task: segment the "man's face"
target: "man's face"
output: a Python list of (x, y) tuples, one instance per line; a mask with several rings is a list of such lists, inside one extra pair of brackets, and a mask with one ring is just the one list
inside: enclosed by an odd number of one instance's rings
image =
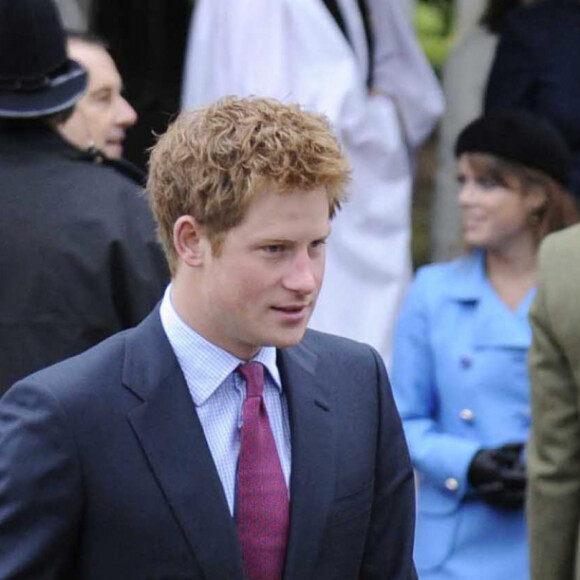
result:
[(200, 275), (200, 292), (192, 302), (194, 313), (188, 318), (194, 329), (214, 343), (242, 359), (249, 359), (264, 345), (283, 347), (297, 344), (303, 336), (322, 283), (325, 260), (325, 241), (330, 232), (329, 207), (325, 189), (317, 189), (309, 192), (297, 191), (287, 195), (266, 191), (257, 196), (250, 206), (242, 222), (227, 233), (219, 252), (213, 252), (208, 239), (204, 240), (204, 261)]
[(88, 87), (86, 92), (76, 105), (73, 114), (61, 127), (61, 132), (66, 139), (84, 151), (92, 143), (109, 158), (118, 158), (122, 156), (126, 129), (134, 125), (137, 120), (137, 114), (121, 94), (122, 82), (118, 71), (112, 59), (104, 48), (79, 40), (73, 39), (68, 41), (68, 52), (70, 57), (85, 67), (88, 73)]

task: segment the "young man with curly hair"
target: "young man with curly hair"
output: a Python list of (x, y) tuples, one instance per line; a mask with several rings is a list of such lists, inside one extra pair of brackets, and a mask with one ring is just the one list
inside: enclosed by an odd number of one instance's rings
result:
[(270, 99), (228, 99), (179, 117), (152, 151), (148, 190), (173, 278), (159, 307), (137, 328), (116, 336), (84, 354), (16, 383), (0, 405), (0, 577), (159, 579), (268, 580), (415, 579), (412, 552), (414, 516), (413, 473), (382, 359), (371, 347), (305, 329), (321, 286), (331, 218), (340, 206), (350, 169), (324, 117)]

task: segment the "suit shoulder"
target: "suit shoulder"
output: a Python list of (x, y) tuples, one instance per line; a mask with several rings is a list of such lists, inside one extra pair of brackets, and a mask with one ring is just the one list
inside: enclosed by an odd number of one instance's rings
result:
[(329, 357), (332, 361), (348, 364), (353, 361), (368, 358), (382, 358), (372, 346), (343, 337), (311, 329), (307, 329), (304, 337), (300, 343), (294, 348), (305, 349), (315, 354), (322, 359)]
[(99, 199), (107, 200), (120, 195), (125, 196), (129, 194), (134, 197), (144, 191), (139, 185), (110, 166), (79, 157), (67, 155), (52, 156), (45, 159), (39, 170), (49, 172), (69, 186), (64, 191), (70, 191), (74, 194), (86, 198), (97, 195)]
[(568, 249), (576, 253), (580, 253), (580, 224), (576, 224), (557, 232), (552, 233), (545, 238), (541, 246), (541, 251), (543, 255), (554, 252), (559, 252)]
[(131, 180), (118, 173), (113, 168), (80, 160), (72, 162), (76, 164), (71, 170), (72, 178), (78, 185), (69, 188), (69, 195), (80, 195), (87, 206), (96, 212), (104, 215), (116, 217), (118, 223), (144, 224), (153, 231), (153, 218), (144, 189)]
[(578, 258), (580, 254), (580, 224), (579, 224), (551, 234), (545, 238), (541, 245), (539, 254), (540, 276), (545, 273), (553, 274), (558, 272), (570, 274), (575, 268), (575, 265), (579, 263)]
[(135, 331), (131, 329), (115, 334), (80, 354), (62, 361), (40, 370), (17, 382), (12, 388), (19, 388), (19, 384), (46, 390), (61, 401), (86, 393), (97, 394), (102, 386), (121, 379), (122, 369), (124, 359), (125, 343), (128, 335)]
[(560, 43), (556, 42), (558, 38), (565, 37), (577, 27), (573, 24), (577, 17), (570, 12), (580, 10), (580, 6), (573, 5), (572, 2), (558, 2), (547, 0), (527, 6), (520, 6), (508, 15), (504, 29), (501, 37), (514, 37), (526, 45), (528, 49), (533, 51), (536, 56), (542, 60), (544, 54), (551, 54)]
[(510, 25), (523, 29), (530, 26), (544, 26), (559, 22), (563, 14), (567, 13), (566, 7), (562, 4), (550, 0), (538, 2), (530, 5), (524, 5), (517, 8), (510, 13), (507, 20)]
[(298, 345), (289, 349), (289, 358), (305, 369), (320, 377), (324, 377), (331, 391), (335, 390), (339, 395), (340, 402), (348, 405), (350, 401), (356, 400), (359, 406), (376, 410), (381, 393), (389, 384), (388, 376), (384, 361), (378, 352), (370, 345), (342, 337), (308, 329), (304, 338)]

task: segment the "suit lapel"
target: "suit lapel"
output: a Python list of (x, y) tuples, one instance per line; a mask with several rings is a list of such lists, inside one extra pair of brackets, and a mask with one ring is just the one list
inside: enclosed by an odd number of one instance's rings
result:
[(334, 495), (335, 429), (335, 419), (333, 413), (334, 385), (324, 384), (324, 378), (316, 373), (317, 357), (303, 344), (279, 352), (278, 361), (283, 385), (288, 397), (292, 442), (292, 462), (290, 516), (290, 531), (284, 580), (298, 580), (310, 577), (320, 546), (327, 515)]
[(157, 309), (128, 339), (124, 373), (124, 384), (142, 399), (143, 403), (129, 412), (128, 419), (143, 449), (153, 473), (199, 564), (207, 578), (223, 580), (243, 579), (241, 556), (234, 523), (230, 515), (221, 483), (181, 370), (163, 330)]

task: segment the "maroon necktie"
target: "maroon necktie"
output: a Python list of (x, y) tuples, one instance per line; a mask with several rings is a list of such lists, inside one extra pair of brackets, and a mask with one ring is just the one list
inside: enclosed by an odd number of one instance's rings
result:
[(246, 378), (247, 392), (242, 411), (243, 423), (241, 430), (241, 446), (239, 460), (236, 499), (236, 520), (244, 565), (245, 576), (249, 580), (281, 580), (283, 572), (289, 521), (288, 492), (263, 398), (264, 378), (264, 366), (257, 362), (249, 362), (239, 366), (238, 371)]

